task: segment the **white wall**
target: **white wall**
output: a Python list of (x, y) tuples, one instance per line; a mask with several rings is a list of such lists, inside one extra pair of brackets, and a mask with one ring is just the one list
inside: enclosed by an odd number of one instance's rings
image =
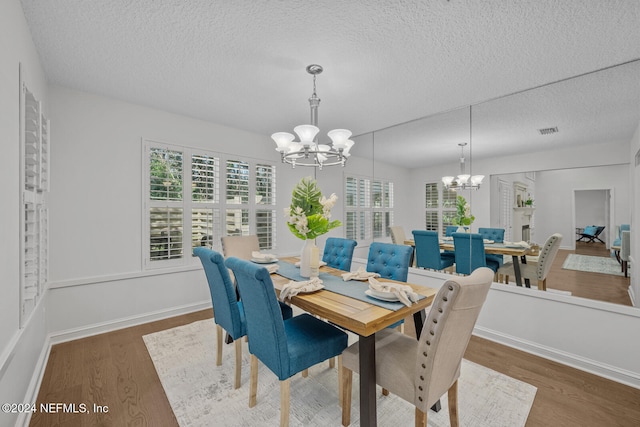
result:
[[(41, 351), (45, 338), (43, 301), (38, 306), (30, 320), (23, 329), (19, 329), (19, 228), (21, 207), (19, 185), (19, 64), (23, 64), (23, 76), (31, 91), (43, 101), (44, 111), (48, 113), (46, 80), (28, 29), (19, 0), (5, 0), (0, 7), (0, 88), (0, 141), (3, 151), (0, 161), (0, 174), (3, 184), (0, 188), (0, 200), (2, 200), (0, 236), (0, 316), (0, 402), (22, 402), (27, 390), (31, 376)], [(0, 413), (0, 425), (13, 425), (16, 415)]]

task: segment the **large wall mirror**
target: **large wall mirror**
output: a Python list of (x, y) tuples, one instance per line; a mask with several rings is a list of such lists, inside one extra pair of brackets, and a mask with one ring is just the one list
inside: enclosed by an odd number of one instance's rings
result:
[[(425, 206), (425, 183), (439, 181), (443, 175), (454, 175), (459, 171), (460, 142), (469, 142), (465, 156), (469, 173), (486, 175), (480, 190), (463, 194), (471, 203), (475, 219), (473, 227), (505, 227), (510, 240), (528, 239), (541, 245), (549, 235), (557, 232), (563, 235), (562, 249), (575, 250), (576, 229), (595, 222), (606, 227), (601, 236), (608, 248), (616, 235), (616, 225), (631, 223), (633, 205), (632, 200), (631, 168), (634, 163), (630, 143), (640, 123), (640, 61), (633, 61), (467, 107), (435, 115), (378, 131), (373, 134), (373, 172), (382, 178), (393, 176), (396, 188), (394, 222), (403, 226), (408, 235), (412, 229), (424, 229), (427, 214)], [(518, 205), (518, 194), (522, 204), (531, 197), (533, 212), (527, 233), (523, 235), (522, 225), (508, 217)]]

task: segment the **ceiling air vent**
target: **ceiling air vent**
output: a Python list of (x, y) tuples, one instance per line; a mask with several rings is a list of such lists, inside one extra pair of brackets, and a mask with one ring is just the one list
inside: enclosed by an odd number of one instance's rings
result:
[(545, 128), (537, 130), (539, 131), (541, 135), (548, 135), (553, 134), (558, 132), (558, 127), (552, 127), (548, 128)]

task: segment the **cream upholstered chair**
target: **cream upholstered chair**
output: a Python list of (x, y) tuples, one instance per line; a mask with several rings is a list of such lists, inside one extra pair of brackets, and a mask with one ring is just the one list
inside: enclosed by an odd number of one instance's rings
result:
[[(401, 398), (415, 405), (416, 426), (427, 426), (427, 410), (448, 391), (449, 414), (451, 426), (458, 426), (457, 399), (457, 381), (460, 374), (461, 362), (475, 324), (493, 279), (494, 271), (485, 267), (480, 267), (469, 276), (453, 278), (445, 282), (436, 295), (418, 340), (393, 330), (385, 329), (376, 334), (375, 352), (376, 366), (376, 383)], [(342, 377), (343, 388), (342, 395), (342, 425), (349, 426), (350, 420), (352, 371), (358, 371), (359, 363), (358, 342), (344, 350), (342, 357), (343, 370)]]
[[(563, 237), (560, 233), (555, 233), (549, 237), (540, 251), (538, 262), (533, 262), (524, 264), (520, 264), (521, 274), (522, 277), (530, 280), (533, 279), (537, 280), (537, 285), (539, 290), (546, 290), (546, 278), (550, 270), (559, 249)], [(505, 283), (509, 284), (509, 276), (515, 277), (512, 263), (503, 265), (498, 271), (498, 276), (503, 275), (505, 278)]]
[(390, 226), (389, 229), (391, 235), (392, 243), (396, 244), (403, 245), (405, 244), (406, 236), (403, 227), (399, 226)]
[(241, 259), (250, 260), (252, 257), (252, 251), (260, 251), (259, 243), (257, 235), (249, 235), (245, 236), (225, 236), (221, 237), (222, 251), (225, 258), (232, 257), (236, 257)]
[(620, 258), (622, 266), (622, 271), (624, 272), (624, 276), (628, 278), (628, 263), (630, 255), (630, 231), (626, 230), (621, 231), (621, 241)]

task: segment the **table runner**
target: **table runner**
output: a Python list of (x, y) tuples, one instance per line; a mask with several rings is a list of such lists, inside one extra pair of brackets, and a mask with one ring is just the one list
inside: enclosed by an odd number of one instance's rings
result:
[[(370, 297), (364, 293), (369, 287), (368, 282), (353, 281), (344, 281), (341, 277), (320, 271), (319, 277), (323, 282), (325, 290), (349, 297), (385, 308), (394, 311), (396, 311), (406, 306), (401, 302), (389, 302)], [(305, 281), (310, 279), (301, 277), (299, 269), (293, 264), (283, 261), (278, 261), (279, 266), (277, 274), (294, 281)], [(426, 296), (418, 294), (420, 300)]]

